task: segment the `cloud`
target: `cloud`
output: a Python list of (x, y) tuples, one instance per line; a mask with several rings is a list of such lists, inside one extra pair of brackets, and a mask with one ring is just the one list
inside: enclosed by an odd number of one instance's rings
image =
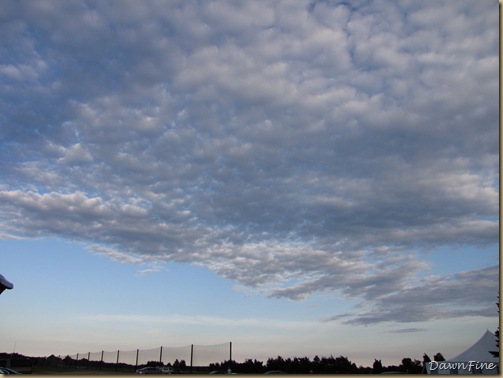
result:
[(370, 306), (366, 305), (361, 306), (364, 310), (357, 313), (338, 315), (324, 321), (341, 321), (350, 324), (364, 324), (394, 321), (405, 322), (419, 322), (425, 319), (445, 319), (466, 316), (493, 316), (494, 312), (494, 288), (494, 282), (499, 280), (499, 266), (494, 266), (486, 268), (439, 277), (430, 277), (419, 285), (404, 289), (398, 292), (383, 295), (376, 301), (370, 302)]
[[(140, 264), (144, 264), (146, 259), (142, 257), (134, 256), (118, 251), (98, 245), (93, 245), (89, 247), (89, 250), (96, 254), (106, 256), (111, 259), (121, 263), (126, 263), (138, 265)], [(148, 269), (140, 272), (144, 274), (151, 272), (153, 269)]]
[[(50, 0), (32, 4), (4, 1), (2, 7), (0, 52), (6, 57), (0, 68), (0, 135), (3, 147), (0, 153), (0, 234), (12, 237), (58, 236), (90, 243), (90, 250), (130, 264), (176, 261), (201, 265), (265, 295), (299, 300), (317, 291), (330, 291), (346, 297), (365, 299), (375, 311), (354, 316), (355, 322), (408, 321), (415, 318), (392, 300), (408, 303), (405, 294), (426, 286), (417, 277), (429, 268), (422, 251), (448, 246), (495, 246), (498, 238), (498, 15), (490, 5), (470, 2), (375, 3), (313, 2), (170, 2), (169, 12), (163, 2), (122, 2), (119, 8), (113, 3), (70, 1), (63, 7)], [(431, 306), (443, 307), (439, 298), (420, 312), (425, 319), (437, 317)], [(404, 310), (392, 317), (383, 302)]]
[(77, 320), (84, 321), (118, 324), (119, 322), (129, 324), (164, 325), (169, 324), (174, 325), (207, 326), (231, 328), (254, 327), (260, 326), (274, 329), (293, 330), (309, 329), (317, 324), (315, 322), (287, 321), (274, 319), (250, 318), (235, 319), (205, 316), (183, 316), (179, 315), (165, 316), (160, 316), (138, 315), (134, 314), (128, 315), (102, 314), (81, 315)]
[(392, 333), (407, 333), (418, 332), (422, 332), (426, 330), (422, 328), (404, 328), (402, 329), (395, 330), (391, 331), (388, 332)]

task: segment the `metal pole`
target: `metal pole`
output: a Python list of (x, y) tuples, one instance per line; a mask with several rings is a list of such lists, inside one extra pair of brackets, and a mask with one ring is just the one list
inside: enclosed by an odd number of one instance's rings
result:
[(116, 368), (116, 372), (118, 369), (119, 358), (120, 350), (118, 350), (117, 355)]
[(136, 363), (135, 367), (139, 366), (138, 365), (139, 350), (138, 348), (137, 350), (136, 359)]
[(230, 354), (229, 361), (232, 361), (232, 342), (230, 342)]
[(88, 360), (87, 369), (89, 369), (90, 365), (90, 352), (88, 352)]
[(100, 370), (103, 370), (103, 361), (104, 351), (102, 351), (101, 355), (100, 366)]
[(161, 345), (160, 350), (160, 354), (159, 361), (162, 365), (162, 354), (163, 348)]
[(193, 344), (191, 344), (191, 348), (190, 363), (190, 372), (192, 375), (193, 359)]

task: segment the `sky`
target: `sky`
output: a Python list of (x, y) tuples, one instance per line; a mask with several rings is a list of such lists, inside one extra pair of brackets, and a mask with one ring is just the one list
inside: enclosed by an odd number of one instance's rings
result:
[(234, 360), (343, 355), (359, 365), (371, 366), (375, 358), (397, 366), (405, 356), (421, 360), (424, 353), (454, 357), (498, 325), (499, 255), (499, 57), (498, 2), (494, 0), (354, 1), (210, 1), (89, 1), (0, 1), (0, 273), (15, 285), (0, 296), (0, 350), (35, 356), (232, 343)]

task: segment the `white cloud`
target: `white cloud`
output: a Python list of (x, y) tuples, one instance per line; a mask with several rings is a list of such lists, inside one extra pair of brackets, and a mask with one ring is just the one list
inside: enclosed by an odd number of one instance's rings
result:
[[(401, 293), (420, 286), (416, 275), (428, 268), (420, 251), (440, 246), (463, 245), (496, 245), (498, 238), (498, 95), (498, 13), (488, 3), (450, 2), (311, 3), (307, 2), (170, 2), (169, 12), (163, 2), (122, 2), (120, 8), (111, 3), (70, 1), (64, 8), (49, 0), (30, 5), (7, 1), (2, 4), (5, 14), (0, 51), (6, 58), (0, 69), (5, 80), (23, 81), (23, 85), (9, 84), (0, 89), (0, 168), (4, 174), (0, 184), (0, 233), (14, 237), (58, 236), (88, 242), (91, 250), (122, 262), (153, 265), (142, 273), (158, 269), (154, 262), (175, 261), (203, 265), (243, 285), (272, 296), (299, 299), (321, 290), (370, 301), (377, 306), (384, 294)], [(388, 266), (380, 272), (374, 266)]]
[[(99, 255), (103, 255), (113, 260), (117, 261), (121, 263), (126, 263), (138, 265), (145, 263), (147, 259), (144, 257), (135, 256), (115, 250), (111, 248), (107, 248), (99, 245), (91, 245), (88, 249), (94, 253)], [(147, 271), (143, 269), (142, 273), (147, 273)], [(150, 273), (151, 269), (148, 270)]]

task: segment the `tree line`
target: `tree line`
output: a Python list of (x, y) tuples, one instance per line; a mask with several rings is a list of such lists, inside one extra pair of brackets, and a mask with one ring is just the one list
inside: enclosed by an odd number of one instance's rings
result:
[[(380, 360), (375, 359), (372, 367), (357, 366), (356, 364), (344, 356), (335, 357), (331, 355), (330, 357), (322, 357), (316, 356), (312, 359), (305, 357), (284, 358), (280, 356), (273, 358), (269, 358), (265, 364), (261, 361), (248, 359), (241, 363), (234, 361), (226, 361), (221, 363), (209, 364), (210, 370), (225, 370), (230, 369), (234, 372), (239, 373), (250, 373), (259, 374), (272, 370), (281, 371), (290, 374), (378, 374), (391, 371), (412, 374), (421, 374), (423, 371), (423, 362), (415, 359), (407, 358), (403, 358), (400, 365), (394, 365), (384, 366)], [(444, 360), (441, 353), (437, 353), (434, 358), (439, 361)], [(424, 357), (429, 358), (425, 353)]]
[[(422, 374), (424, 363), (432, 360), (424, 353), (422, 362), (418, 360), (409, 358), (402, 358), (401, 364), (384, 366), (380, 360), (375, 359), (372, 367), (358, 366), (347, 358), (343, 356), (320, 357), (316, 356), (312, 359), (305, 357), (284, 358), (280, 356), (274, 358), (270, 358), (265, 362), (254, 359), (247, 359), (242, 363), (232, 360), (224, 361), (220, 363), (211, 363), (207, 368), (201, 367), (194, 367), (194, 372), (205, 370), (209, 371), (218, 370), (226, 371), (230, 369), (235, 373), (261, 374), (272, 370), (281, 371), (288, 374), (378, 374), (391, 371), (412, 374)], [(8, 359), (13, 365), (26, 366), (49, 366), (65, 368), (111, 369), (125, 371), (147, 366), (162, 366), (160, 361), (150, 361), (146, 364), (137, 367), (122, 363), (116, 364), (97, 361), (89, 361), (85, 359), (76, 361), (69, 356), (63, 358), (52, 355), (48, 357), (27, 357), (17, 354), (0, 353), (0, 366), (5, 366)], [(182, 372), (188, 372), (189, 368), (184, 360), (176, 360), (173, 364), (169, 363), (165, 366), (172, 366)], [(441, 353), (437, 353), (434, 357), (435, 361), (445, 361)]]

